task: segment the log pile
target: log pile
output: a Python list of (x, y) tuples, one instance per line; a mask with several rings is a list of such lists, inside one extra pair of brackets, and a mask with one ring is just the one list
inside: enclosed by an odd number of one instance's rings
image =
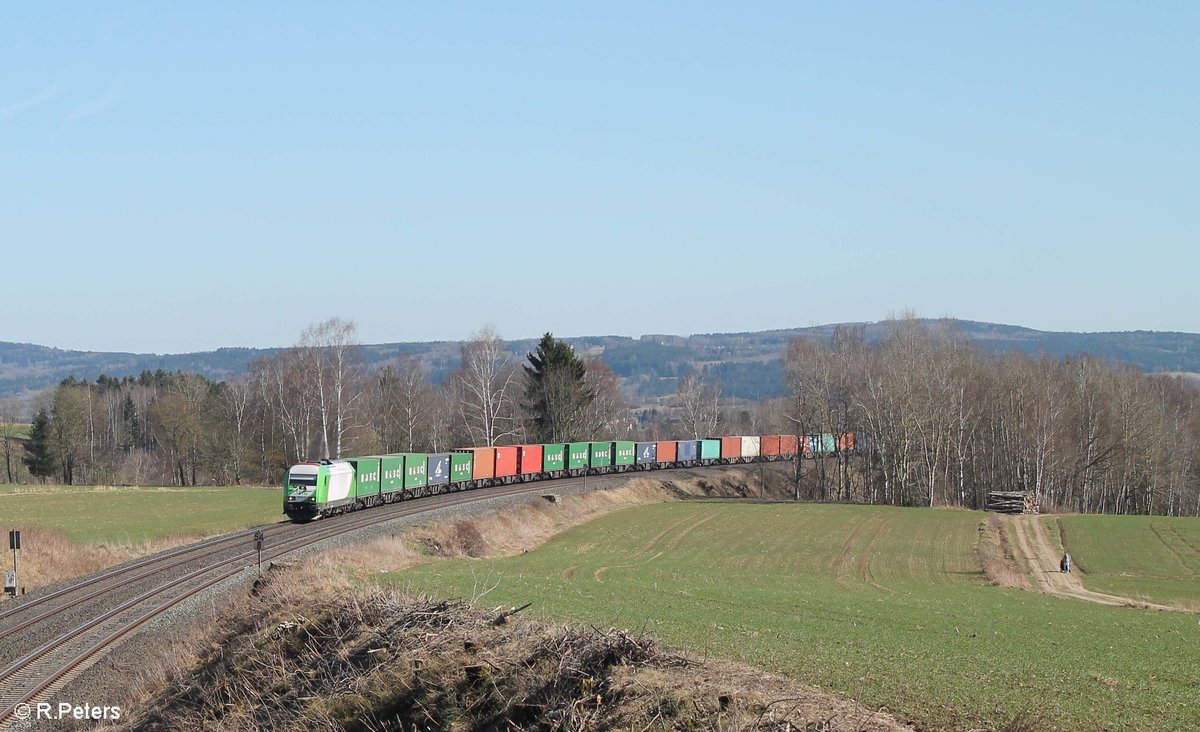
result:
[(1039, 509), (1032, 496), (1028, 492), (1018, 491), (994, 491), (988, 493), (986, 510), (1011, 514), (1039, 513)]

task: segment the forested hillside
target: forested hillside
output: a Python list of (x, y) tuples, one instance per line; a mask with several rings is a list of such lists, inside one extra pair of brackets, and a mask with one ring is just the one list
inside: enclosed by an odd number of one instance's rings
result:
[[(701, 334), (688, 336), (646, 335), (636, 338), (620, 336), (589, 336), (563, 339), (581, 353), (601, 358), (621, 380), (625, 394), (634, 401), (649, 402), (674, 392), (679, 376), (697, 368), (708, 379), (720, 382), (725, 397), (754, 400), (785, 395), (782, 354), (794, 337), (819, 340), (828, 339), (838, 327), (860, 329), (868, 342), (878, 343), (886, 334), (885, 322), (865, 324), (833, 325), (748, 333)], [(256, 360), (272, 357), (282, 348), (223, 348), (213, 351), (166, 355), (72, 351), (27, 344), (0, 342), (0, 398), (31, 393), (55, 385), (66, 377), (92, 381), (102, 375), (114, 377), (137, 376), (146, 371), (188, 371), (217, 381), (248, 373)], [(1092, 333), (1049, 332), (974, 321), (922, 321), (928, 324), (945, 322), (984, 351), (999, 354), (1012, 351), (1061, 357), (1085, 354), (1124, 362), (1147, 372), (1200, 372), (1200, 334), (1143, 331)], [(400, 355), (419, 358), (434, 384), (441, 384), (459, 364), (461, 341), (365, 344), (361, 352), (368, 368), (377, 368)], [(537, 339), (507, 341), (506, 348), (512, 356), (522, 357), (534, 347)]]

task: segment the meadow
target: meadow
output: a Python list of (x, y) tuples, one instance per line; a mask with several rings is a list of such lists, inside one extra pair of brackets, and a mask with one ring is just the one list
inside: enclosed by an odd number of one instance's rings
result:
[(12, 428), (10, 434), (14, 437), (20, 439), (28, 439), (32, 428), (32, 424), (26, 423), (0, 423), (0, 426), (8, 427)]
[(1186, 729), (1200, 726), (1199, 677), (1193, 651), (1200, 639), (1196, 615), (1104, 606), (991, 586), (982, 573), (976, 551), (982, 517), (976, 512), (858, 506), (690, 501), (650, 505), (612, 513), (566, 532), (524, 555), (492, 560), (437, 560), (385, 576), (383, 581), (431, 593), (476, 599), (483, 607), (533, 605), (529, 612), (542, 618), (645, 631), (664, 642), (704, 655), (732, 658), (890, 711), (925, 728), (999, 728), (1018, 718), (1031, 729)]
[(78, 544), (143, 542), (175, 535), (200, 535), (221, 533), (282, 520), (282, 494), (278, 487), (204, 487), (170, 488), (24, 485), (0, 485), (0, 529), (44, 528), (60, 532)]
[(1200, 609), (1200, 521), (1192, 517), (1069, 515), (1061, 517), (1045, 517), (1059, 541), (1070, 549), (1083, 584), (1089, 589), (1153, 602)]

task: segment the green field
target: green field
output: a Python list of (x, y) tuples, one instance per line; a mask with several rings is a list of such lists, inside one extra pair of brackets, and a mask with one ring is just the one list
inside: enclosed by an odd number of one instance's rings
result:
[(1047, 516), (1054, 535), (1056, 527), (1060, 527), (1085, 586), (1092, 590), (1156, 602), (1200, 609), (1200, 521), (1195, 518), (1132, 516), (1071, 515), (1056, 519)]
[(974, 553), (982, 517), (974, 512), (854, 506), (677, 502), (624, 510), (569, 531), (528, 554), (500, 560), (438, 560), (389, 577), (391, 582), (434, 593), (475, 597), (485, 606), (535, 604), (531, 611), (543, 617), (648, 631), (662, 641), (701, 653), (736, 659), (858, 700), (872, 708), (885, 707), (923, 727), (998, 728), (1021, 712), (1039, 721), (1038, 729), (1186, 729), (1200, 726), (1200, 675), (1194, 649), (1200, 645), (1200, 628), (1194, 615), (1110, 607), (989, 586)]
[(14, 428), (12, 432), (13, 436), (20, 439), (28, 439), (33, 424), (21, 423), (5, 423)]
[(242, 487), (139, 488), (133, 487), (107, 488), (64, 486), (24, 486), (2, 485), (0, 489), (0, 529), (15, 529), (37, 526), (61, 531), (77, 543), (141, 541), (178, 534), (214, 534), (282, 520), (282, 492), (279, 488)]

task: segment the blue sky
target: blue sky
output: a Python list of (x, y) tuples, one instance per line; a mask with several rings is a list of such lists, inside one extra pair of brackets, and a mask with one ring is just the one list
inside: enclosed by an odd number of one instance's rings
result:
[(305, 325), (335, 315), (357, 321), (364, 342), (463, 339), (491, 320), (505, 337), (738, 331), (879, 319), (904, 310), (1060, 330), (1199, 330), (1200, 5), (1193, 3), (492, 3), (118, 3), (9, 3), (0, 19), (0, 339), (82, 349), (169, 352), (293, 343)]

